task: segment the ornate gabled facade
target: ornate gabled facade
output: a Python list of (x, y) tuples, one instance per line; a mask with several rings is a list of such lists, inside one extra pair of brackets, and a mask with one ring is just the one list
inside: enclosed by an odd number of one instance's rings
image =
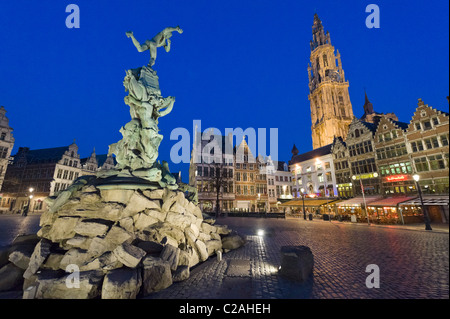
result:
[(378, 171), (381, 177), (381, 194), (386, 196), (404, 194), (416, 194), (417, 190), (414, 183), (413, 177), (413, 171), (408, 150), (405, 132), (408, 127), (408, 123), (400, 122), (387, 118), (380, 118), (374, 138), (374, 144), (377, 156), (377, 161)]
[(15, 140), (12, 133), (13, 129), (9, 125), (9, 119), (5, 116), (6, 112), (5, 108), (2, 105), (0, 108), (0, 189), (1, 191), (6, 172), (12, 149), (14, 145)]
[(406, 131), (406, 140), (409, 150), (411, 163), (413, 166), (413, 171), (420, 176), (420, 184), (425, 194), (449, 194), (449, 114), (438, 110), (426, 104), (419, 98), (417, 107)]
[(309, 93), (308, 98), (310, 102), (312, 127), (311, 125), (312, 134), (313, 150), (332, 143), (335, 137), (339, 136), (343, 137), (347, 136), (348, 126), (351, 122), (353, 117), (353, 111), (348, 90), (349, 82), (345, 80), (345, 76), (341, 61), (339, 50), (335, 55), (335, 48), (331, 45), (330, 34), (324, 32), (323, 25), (316, 13), (312, 29), (313, 39), (310, 43), (311, 53), (308, 67), (309, 87)]
[(332, 145), (331, 150), (335, 171), (336, 180), (338, 195), (341, 198), (348, 198), (353, 197), (352, 176), (349, 161), (349, 153), (345, 143), (341, 137), (336, 137)]
[[(31, 150), (27, 147), (20, 147), (12, 162), (8, 166), (4, 184), (3, 197), (0, 202), (0, 210), (16, 212), (21, 209), (26, 205), (30, 205), (30, 211), (43, 211), (46, 207), (44, 199), (49, 196), (54, 196), (68, 187), (79, 177), (85, 175), (95, 175), (99, 169), (108, 169), (114, 167), (115, 161), (112, 157), (106, 155), (96, 155), (94, 151), (89, 158), (81, 159), (78, 153), (78, 147), (74, 141), (71, 145), (67, 146), (52, 148)], [(87, 163), (92, 166), (87, 170)]]
[(366, 195), (380, 194), (380, 177), (377, 170), (375, 149), (374, 142), (374, 136), (376, 129), (376, 125), (354, 118), (349, 127), (347, 138), (345, 140), (348, 151), (349, 158), (349, 165), (351, 170), (353, 193), (356, 195), (362, 195), (363, 190)]

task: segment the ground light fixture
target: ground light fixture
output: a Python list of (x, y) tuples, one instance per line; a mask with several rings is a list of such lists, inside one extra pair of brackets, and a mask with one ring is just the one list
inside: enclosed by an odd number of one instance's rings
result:
[(260, 229), (257, 230), (257, 235), (261, 237), (264, 236), (265, 233), (264, 230)]

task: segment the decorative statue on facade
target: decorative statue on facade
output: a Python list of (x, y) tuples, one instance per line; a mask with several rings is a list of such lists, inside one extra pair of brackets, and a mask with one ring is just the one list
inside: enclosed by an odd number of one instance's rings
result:
[(132, 32), (126, 32), (127, 37), (131, 37), (134, 44), (139, 52), (150, 51), (150, 61), (148, 65), (135, 69), (127, 70), (123, 83), (128, 96), (124, 97), (124, 101), (130, 108), (131, 121), (119, 130), (123, 137), (120, 141), (109, 146), (109, 155), (115, 154), (117, 162), (114, 173), (110, 171), (109, 175), (115, 174), (122, 177), (131, 176), (142, 178), (151, 182), (157, 182), (160, 186), (174, 189), (178, 187), (174, 178), (170, 173), (167, 162), (161, 164), (157, 162), (159, 146), (163, 137), (159, 132), (158, 123), (159, 118), (165, 116), (171, 112), (175, 101), (174, 97), (162, 97), (159, 85), (159, 80), (156, 71), (152, 69), (156, 59), (157, 47), (164, 47), (166, 52), (170, 52), (172, 32), (176, 31), (180, 33), (184, 31), (179, 27), (168, 27), (156, 35), (152, 40), (148, 40), (141, 44), (136, 40)]

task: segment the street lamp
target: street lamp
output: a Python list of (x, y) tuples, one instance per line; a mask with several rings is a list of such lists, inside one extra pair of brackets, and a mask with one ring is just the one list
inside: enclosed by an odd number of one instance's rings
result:
[(304, 193), (305, 189), (303, 188), (299, 189), (301, 190), (303, 205), (303, 210), (304, 220), (306, 220), (306, 216), (305, 207), (304, 198), (305, 194)]
[(430, 223), (430, 218), (429, 220), (428, 212), (425, 208), (423, 201), (422, 193), (421, 188), (419, 184), (420, 176), (417, 174), (413, 175), (413, 177), (416, 185), (416, 187), (418, 191), (421, 203), (421, 206), (424, 217), (425, 225), (426, 226), (425, 229), (428, 230), (432, 230)]
[[(364, 189), (361, 176), (358, 177), (360, 177), (359, 179), (362, 192), (364, 205), (365, 215), (366, 213), (368, 223), (370, 226), (370, 221), (367, 209), (365, 197)], [(355, 182), (356, 179), (356, 176), (354, 175), (353, 174), (352, 178)], [(374, 175), (376, 178), (375, 174)], [(378, 177), (378, 174), (377, 175)]]
[(261, 195), (262, 194), (258, 193), (257, 208), (258, 213), (259, 211), (259, 203)]

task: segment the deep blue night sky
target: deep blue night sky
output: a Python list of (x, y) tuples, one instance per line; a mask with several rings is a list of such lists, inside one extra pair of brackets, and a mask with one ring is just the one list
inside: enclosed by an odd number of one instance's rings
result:
[[(20, 145), (35, 149), (70, 145), (75, 138), (82, 157), (88, 157), (94, 146), (98, 154), (106, 153), (109, 145), (122, 139), (119, 128), (130, 120), (129, 107), (122, 102), (125, 94), (122, 82), (126, 69), (139, 67), (148, 64), (149, 52), (139, 53), (124, 33), (131, 29), (140, 42), (150, 39), (165, 27), (181, 25), (184, 34), (173, 33), (171, 53), (159, 48), (155, 68), (158, 73), (163, 96), (176, 96), (176, 104), (171, 114), (160, 119), (160, 128), (164, 138), (160, 148), (160, 160), (170, 160), (170, 149), (176, 142), (169, 139), (172, 128), (183, 127), (192, 132), (193, 120), (201, 120), (203, 129), (212, 126), (224, 132), (225, 128), (279, 128), (279, 160), (289, 160), (293, 143), (303, 152), (312, 150), (307, 68), (310, 51), (309, 45), (314, 12), (318, 14), (331, 36), (331, 43), (340, 51), (345, 74), (350, 84), (350, 96), (356, 117), (363, 115), (364, 87), (377, 112), (395, 112), (401, 121), (409, 122), (419, 98), (436, 108), (448, 112), (449, 62), (449, 3), (441, 0), (415, 1), (297, 1), (236, 0), (218, 1), (183, 0), (161, 1), (95, 1), (81, 0), (61, 1), (47, 0), (33, 1), (18, 0), (0, 2), (0, 105), (5, 106), (16, 141), (13, 156)], [(378, 4), (381, 12), (381, 29), (367, 29), (365, 7), (371, 3)], [(81, 10), (80, 29), (68, 29), (65, 25), (66, 16), (65, 7), (71, 3), (77, 4)], [(173, 171), (182, 170), (183, 180), (187, 182), (188, 164), (172, 166)]]

